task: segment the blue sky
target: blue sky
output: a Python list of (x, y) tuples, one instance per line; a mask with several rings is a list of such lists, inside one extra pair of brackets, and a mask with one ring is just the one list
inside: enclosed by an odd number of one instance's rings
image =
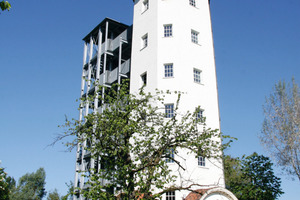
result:
[[(78, 118), (77, 104), (76, 100), (80, 93), (80, 80), (82, 63), (83, 45), (82, 38), (104, 18), (109, 17), (127, 24), (132, 24), (132, 17), (133, 5), (131, 0), (93, 0), (77, 1), (39, 0), (19, 1), (11, 0), (12, 8), (10, 12), (3, 12), (0, 16), (0, 61), (1, 77), (0, 81), (2, 113), (0, 117), (0, 159), (8, 174), (17, 179), (26, 173), (35, 171), (40, 167), (44, 167), (47, 173), (46, 186), (47, 191), (57, 188), (61, 194), (67, 193), (65, 182), (73, 181), (75, 165), (75, 152), (64, 152), (65, 148), (61, 143), (51, 148), (46, 146), (52, 142), (55, 135), (64, 131), (56, 127), (64, 122), (65, 114), (70, 118)], [(211, 0), (211, 10), (218, 81), (220, 110), (221, 116), (221, 128), (224, 133), (239, 138), (226, 153), (236, 156), (241, 156), (256, 151), (261, 154), (269, 155), (260, 145), (258, 137), (263, 119), (262, 108), (265, 98), (272, 90), (273, 85), (279, 80), (290, 81), (293, 76), (299, 84), (300, 64), (300, 0)], [(299, 198), (299, 181), (294, 181), (281, 174), (280, 168), (276, 168), (276, 175), (282, 178), (282, 186), (285, 193), (280, 199), (295, 200)]]

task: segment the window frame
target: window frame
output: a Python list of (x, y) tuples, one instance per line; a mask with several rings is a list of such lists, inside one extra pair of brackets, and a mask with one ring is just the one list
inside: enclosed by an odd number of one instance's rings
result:
[(200, 69), (194, 68), (193, 69), (193, 79), (195, 83), (202, 84), (201, 77), (202, 77), (201, 73), (202, 75), (202, 71)]
[(174, 163), (174, 159), (175, 155), (173, 147), (172, 149), (168, 149), (167, 148), (166, 153), (170, 158), (165, 158), (165, 162), (168, 163)]
[(164, 199), (169, 200), (175, 200), (176, 199), (176, 195), (175, 191), (171, 191), (164, 193), (166, 194), (166, 198)]
[(201, 167), (206, 167), (206, 160), (204, 156), (198, 156), (198, 166)]
[(174, 117), (174, 104), (170, 103), (171, 104), (165, 104), (165, 118), (170, 118)]
[(201, 121), (204, 117), (204, 110), (203, 109), (199, 109), (197, 113), (196, 114), (196, 119), (197, 121)]
[(142, 5), (142, 13), (147, 12), (145, 11), (149, 10), (149, 0), (143, 0)]
[(141, 79), (141, 84), (142, 86), (146, 86), (147, 84), (147, 72), (145, 72), (140, 75)]
[(165, 38), (169, 37), (173, 37), (173, 25), (171, 24), (166, 24), (162, 25), (164, 26), (164, 36)]
[(196, 7), (196, 0), (189, 0), (189, 4), (194, 7)]
[(147, 47), (148, 45), (148, 33), (144, 35), (141, 37), (141, 50)]
[(174, 76), (174, 69), (173, 65), (174, 67), (173, 63), (165, 63), (164, 66), (164, 78), (173, 78)]
[(192, 29), (191, 32), (191, 42), (197, 44), (199, 44), (199, 32)]

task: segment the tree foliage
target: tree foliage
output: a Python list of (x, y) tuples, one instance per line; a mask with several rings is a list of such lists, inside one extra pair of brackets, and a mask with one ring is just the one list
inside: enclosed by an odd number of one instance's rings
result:
[(241, 164), (241, 160), (238, 158), (234, 158), (228, 155), (225, 155), (224, 158), (224, 166), (225, 184), (227, 189), (233, 192), (233, 191), (237, 191), (240, 184), (245, 182), (245, 181), (242, 177)]
[(49, 192), (47, 198), (47, 200), (61, 200), (61, 198), (57, 190), (58, 189), (54, 189), (54, 190)]
[(74, 189), (74, 185), (72, 181), (68, 182), (70, 183), (65, 183), (68, 188), (68, 190), (67, 194), (61, 197), (62, 200), (72, 200), (73, 198)]
[[(168, 91), (164, 93), (158, 90), (156, 94), (145, 93), (142, 88), (137, 95), (132, 94), (128, 94), (128, 87), (126, 83), (119, 86), (113, 86), (107, 93), (104, 99), (99, 98), (99, 102), (103, 102), (102, 107), (104, 109), (102, 113), (93, 113), (86, 116), (84, 124), (76, 120), (72, 122), (67, 121), (66, 126), (69, 128), (66, 134), (77, 135), (77, 139), (73, 141), (72, 145), (82, 144), (86, 142), (88, 147), (85, 150), (91, 153), (93, 159), (101, 163), (101, 169), (91, 169), (85, 173), (89, 180), (89, 189), (85, 191), (85, 196), (91, 199), (116, 199), (115, 194), (119, 194), (119, 197), (123, 199), (135, 199), (142, 194), (145, 199), (153, 199), (161, 196), (164, 192), (185, 189), (189, 189), (193, 185), (198, 185), (194, 182), (189, 185), (175, 185), (174, 182), (176, 175), (172, 174), (165, 159), (171, 160), (181, 170), (185, 170), (177, 155), (179, 149), (185, 149), (196, 156), (200, 154), (208, 158), (212, 157), (219, 158), (221, 155), (220, 135), (219, 130), (213, 130), (206, 127), (204, 118), (198, 119), (196, 115), (200, 108), (196, 108), (195, 113), (183, 113), (179, 111), (179, 104), (182, 93), (176, 92), (172, 93)], [(174, 107), (174, 116), (167, 118), (164, 112), (164, 95), (173, 95), (177, 96), (177, 101)], [(154, 193), (153, 188), (158, 188), (160, 192)], [(170, 150), (174, 151), (175, 157), (170, 155)], [(106, 184), (102, 184), (102, 180), (107, 180)], [(93, 101), (94, 97), (89, 100)]]
[(13, 190), (10, 196), (10, 199), (15, 200), (25, 199), (32, 200), (40, 200), (46, 195), (45, 186), (45, 182), (46, 174), (44, 169), (43, 168), (39, 168), (36, 172), (32, 173), (28, 173), (24, 175), (19, 179), (17, 187)]
[(2, 11), (8, 10), (9, 11), (11, 7), (10, 3), (7, 1), (2, 0), (0, 3), (0, 7)]
[(238, 199), (243, 200), (273, 200), (278, 198), (283, 192), (281, 188), (281, 183), (280, 178), (275, 176), (272, 168), (272, 164), (269, 158), (262, 155), (258, 155), (257, 153), (253, 153), (252, 155), (248, 156), (243, 156), (242, 159), (237, 158), (233, 158), (229, 156), (225, 156), (224, 163), (225, 174), (226, 188), (234, 193)]
[(300, 181), (300, 91), (298, 86), (294, 79), (292, 79), (292, 84), (287, 84), (283, 81), (280, 81), (275, 85), (274, 90), (266, 100), (264, 107), (263, 105), (264, 113), (265, 117), (261, 133), (262, 133), (260, 138), (262, 143), (270, 152), (278, 165), (283, 167), (286, 172), (291, 175), (296, 175)]
[(74, 186), (72, 181), (69, 182), (71, 183), (66, 183), (67, 187), (68, 187), (68, 191), (66, 195), (62, 195), (62, 196), (58, 193), (57, 189), (53, 189), (55, 190), (49, 192), (47, 198), (47, 200), (72, 200), (73, 198)]
[(0, 167), (0, 199), (3, 200), (7, 200), (11, 199), (9, 197), (11, 193), (14, 190), (15, 186), (15, 181), (13, 177), (8, 176), (6, 172), (5, 173), (4, 168)]
[(5, 200), (9, 199), (9, 184), (7, 180), (7, 173), (3, 170), (5, 169), (0, 167), (0, 199)]

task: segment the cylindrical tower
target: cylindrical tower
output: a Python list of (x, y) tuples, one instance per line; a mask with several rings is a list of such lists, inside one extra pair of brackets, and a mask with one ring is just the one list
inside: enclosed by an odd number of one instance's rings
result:
[[(133, 34), (131, 63), (130, 92), (135, 93), (144, 84), (146, 91), (154, 91), (156, 88), (162, 90), (180, 91), (185, 93), (182, 98), (180, 104), (180, 111), (194, 111), (196, 107), (201, 106), (201, 111), (198, 116), (205, 116), (207, 127), (214, 129), (220, 129), (218, 99), (216, 73), (214, 55), (209, 0), (134, 0)], [(170, 162), (170, 166), (174, 174), (178, 175), (177, 185), (186, 185), (194, 183), (198, 183), (197, 190), (202, 184), (203, 188), (208, 187), (217, 186), (224, 187), (224, 183), (223, 166), (220, 160), (212, 159), (208, 159), (189, 154), (185, 150), (181, 150), (182, 162), (186, 169), (185, 171), (179, 173), (177, 168)], [(189, 191), (180, 192), (165, 194), (172, 199), (181, 199), (187, 196)], [(165, 108), (171, 110), (173, 105), (176, 103), (176, 98), (172, 96), (168, 96), (165, 100)]]

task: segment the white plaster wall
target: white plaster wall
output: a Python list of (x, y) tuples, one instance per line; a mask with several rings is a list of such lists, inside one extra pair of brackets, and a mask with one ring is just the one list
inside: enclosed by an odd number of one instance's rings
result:
[[(153, 91), (157, 88), (163, 90), (180, 91), (186, 93), (182, 98), (180, 104), (180, 112), (190, 111), (194, 111), (195, 107), (200, 106), (204, 111), (208, 127), (220, 129), (218, 99), (214, 55), (210, 16), (208, 0), (196, 0), (197, 7), (189, 6), (189, 0), (149, 0), (149, 9), (142, 13), (142, 0), (136, 1), (134, 9), (131, 75), (130, 89), (133, 94), (141, 87), (141, 82), (140, 75), (147, 71), (147, 82), (146, 91)], [(180, 150), (180, 155), (186, 159), (181, 161), (183, 165), (186, 166), (186, 171), (180, 171), (182, 178), (178, 178), (176, 184), (196, 182), (202, 185), (216, 185), (224, 187), (224, 180), (222, 163), (212, 159), (206, 162), (206, 167), (199, 167), (197, 158), (193, 155), (189, 154), (184, 150)], [(164, 78), (164, 64), (173, 62), (174, 78)], [(164, 24), (172, 24), (173, 30), (173, 37), (164, 38)], [(193, 79), (193, 69), (196, 68), (202, 71), (201, 84), (195, 83)], [(191, 28), (199, 33), (199, 44), (191, 43)], [(141, 50), (141, 37), (148, 32), (148, 47)], [(168, 95), (165, 100), (165, 103), (176, 103), (176, 96)], [(189, 193), (188, 191), (176, 192), (176, 199), (181, 199)], [(174, 173), (178, 175), (178, 167), (174, 164), (169, 164)], [(199, 186), (195, 188), (199, 189)]]
[[(142, 5), (142, 1), (137, 0), (135, 4), (134, 10), (133, 27), (132, 54), (131, 65), (131, 79), (130, 84), (131, 92), (136, 92), (142, 85), (141, 79), (140, 75), (147, 71), (147, 90), (152, 91), (156, 88), (158, 88), (157, 66), (157, 54), (158, 54), (157, 50), (158, 46), (157, 35), (158, 23), (157, 14), (157, 7), (158, 5), (156, 0), (149, 1), (149, 9), (143, 13)], [(142, 50), (141, 46), (141, 38), (146, 34), (148, 34), (148, 46)]]

